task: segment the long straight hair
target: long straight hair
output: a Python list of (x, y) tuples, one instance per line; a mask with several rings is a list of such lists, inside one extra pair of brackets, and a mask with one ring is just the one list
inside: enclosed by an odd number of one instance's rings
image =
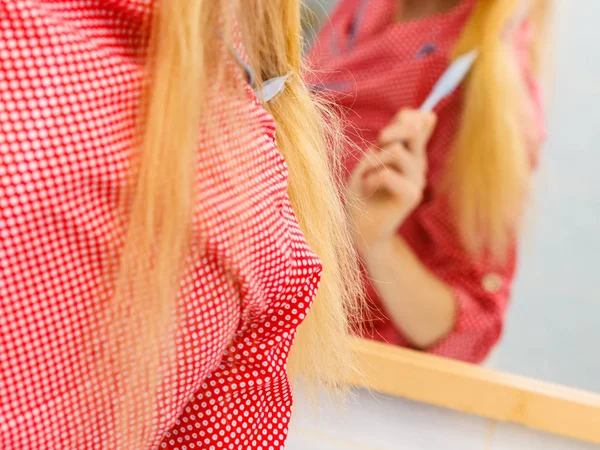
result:
[(526, 15), (519, 17), (532, 26), (532, 40), (527, 63), (535, 76), (539, 76), (546, 31), (546, 18), (551, 5), (549, 0), (479, 0), (455, 48), (456, 57), (472, 49), (479, 49), (480, 55), (465, 85), (464, 107), (461, 125), (450, 156), (444, 184), (449, 197), (461, 239), (467, 250), (478, 256), (485, 254), (500, 262), (507, 256), (520, 225), (531, 176), (530, 154), (539, 143), (531, 141), (528, 131), (535, 128), (533, 111), (519, 59), (514, 48), (514, 34), (519, 24), (514, 23), (520, 9), (526, 6)]
[(226, 87), (229, 79), (224, 68), (228, 63), (223, 47), (233, 46), (234, 30), (240, 30), (258, 85), (271, 76), (293, 73), (283, 92), (267, 106), (277, 122), (277, 141), (289, 168), (288, 192), (301, 227), (311, 247), (321, 259), (324, 269), (318, 295), (298, 334), (288, 366), (293, 375), (301, 374), (312, 380), (334, 384), (350, 366), (348, 318), (356, 308), (359, 290), (357, 261), (345, 225), (345, 212), (334, 173), (338, 173), (334, 149), (339, 142), (339, 133), (324, 130), (324, 123), (332, 124), (333, 116), (325, 120), (326, 109), (317, 104), (298, 75), (301, 71), (300, 8), (298, 0), (161, 0), (151, 25), (147, 86), (140, 114), (140, 145), (134, 163), (128, 213), (127, 237), (120, 259), (118, 283), (111, 307), (112, 339), (109, 348), (115, 374), (121, 381), (121, 396), (115, 408), (120, 448), (143, 448), (149, 437), (149, 422), (155, 412), (157, 388), (174, 358), (159, 358), (159, 348), (169, 347), (173, 350), (174, 333), (177, 326), (176, 295), (184, 261), (190, 250), (198, 128), (207, 121), (208, 82)]

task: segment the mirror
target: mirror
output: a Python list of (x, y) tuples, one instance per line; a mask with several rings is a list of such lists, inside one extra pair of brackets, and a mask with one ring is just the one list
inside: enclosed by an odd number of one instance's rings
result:
[[(354, 216), (358, 248), (364, 263), (371, 311), (362, 319), (364, 337), (518, 374), (600, 393), (600, 359), (596, 347), (600, 334), (596, 324), (600, 315), (599, 291), (595, 264), (600, 248), (597, 231), (600, 220), (600, 195), (594, 184), (600, 167), (597, 145), (600, 135), (594, 106), (600, 101), (600, 64), (595, 51), (600, 3), (590, 0), (573, 2), (540, 0), (480, 2), (473, 0), (412, 1), (408, 0), (304, 0), (307, 41), (308, 83), (339, 109), (345, 135), (351, 143), (343, 146), (341, 158), (350, 190), (359, 200), (361, 216)], [(452, 60), (461, 61), (450, 76), (444, 76)], [(434, 109), (435, 120), (419, 109)], [(405, 107), (411, 111), (396, 116)]]

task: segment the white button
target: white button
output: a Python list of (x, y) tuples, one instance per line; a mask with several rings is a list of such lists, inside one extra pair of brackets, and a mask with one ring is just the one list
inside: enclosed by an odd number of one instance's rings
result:
[(498, 274), (494, 273), (489, 273), (484, 276), (482, 280), (482, 286), (485, 291), (489, 293), (497, 293), (501, 289), (502, 285), (502, 279)]

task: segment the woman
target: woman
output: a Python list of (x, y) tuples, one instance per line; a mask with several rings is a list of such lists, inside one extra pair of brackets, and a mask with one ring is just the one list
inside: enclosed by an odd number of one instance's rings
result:
[[(482, 362), (499, 339), (515, 271), (519, 224), (531, 171), (543, 135), (542, 116), (536, 69), (547, 0), (342, 0), (308, 54), (312, 69), (311, 83), (340, 106), (348, 123), (346, 135), (352, 142), (343, 158), (349, 185), (362, 204), (355, 209), (356, 241), (368, 278), (372, 314), (365, 318), (364, 334), (368, 337), (470, 362)], [(417, 111), (453, 58), (477, 48), (480, 54), (465, 84), (437, 106), (435, 116)], [(416, 139), (408, 139), (407, 132), (412, 132)]]
[[(335, 183), (331, 178), (320, 111), (297, 75), (300, 66), (299, 5), (295, 0), (182, 0), (26, 1), (2, 0), (0, 31), (0, 206), (0, 318), (0, 448), (5, 449), (280, 449), (284, 445), (291, 409), (291, 391), (285, 364), (293, 342), (297, 340), (288, 368), (318, 381), (334, 382), (347, 366), (347, 316), (356, 295), (353, 256)], [(261, 88), (263, 81), (289, 74), (284, 89), (268, 102)]]

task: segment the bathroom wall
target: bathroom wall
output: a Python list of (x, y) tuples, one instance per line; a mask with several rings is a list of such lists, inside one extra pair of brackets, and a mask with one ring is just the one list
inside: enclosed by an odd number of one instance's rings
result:
[(303, 392), (298, 392), (296, 398), (295, 416), (286, 450), (585, 450), (600, 449), (597, 445), (580, 442), (535, 431), (517, 425), (501, 423), (419, 403), (360, 390), (356, 391), (346, 406), (334, 406), (335, 400), (321, 398), (316, 409), (312, 409)]

